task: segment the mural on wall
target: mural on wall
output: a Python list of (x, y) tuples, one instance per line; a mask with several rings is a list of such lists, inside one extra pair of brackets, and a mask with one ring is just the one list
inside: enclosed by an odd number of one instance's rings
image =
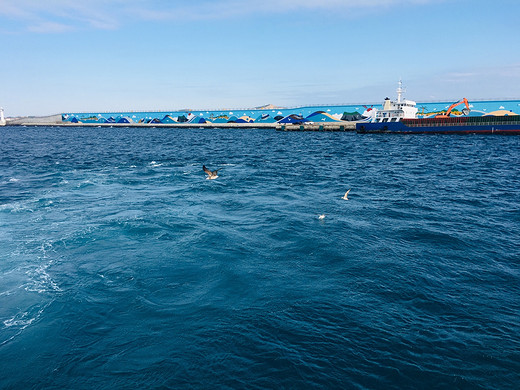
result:
[[(215, 111), (193, 110), (150, 112), (120, 112), (98, 113), (68, 113), (62, 114), (62, 121), (73, 123), (97, 123), (102, 124), (109, 123), (130, 124), (135, 123), (158, 124), (189, 123), (193, 124), (216, 123), (269, 123), (294, 124), (352, 121), (369, 121), (383, 105), (350, 104), (352, 105), (316, 106), (306, 106), (291, 108), (285, 108), (268, 105), (251, 109), (225, 110)], [(469, 116), (496, 115), (494, 116), (515, 115), (520, 114), (520, 100), (480, 101), (469, 102)], [(432, 116), (446, 112), (453, 102), (418, 103), (417, 104), (419, 118)], [(452, 116), (466, 115), (463, 111), (456, 108), (451, 111)]]

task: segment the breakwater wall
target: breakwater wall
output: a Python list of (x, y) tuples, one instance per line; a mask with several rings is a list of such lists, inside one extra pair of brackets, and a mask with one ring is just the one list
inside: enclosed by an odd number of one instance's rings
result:
[[(145, 128), (154, 127), (189, 128), (269, 128), (285, 131), (345, 131), (354, 130), (356, 122), (369, 119), (381, 105), (353, 104), (352, 105), (322, 106), (306, 106), (290, 108), (277, 107), (270, 105), (259, 108), (211, 111), (202, 111), (184, 110), (180, 111), (130, 112), (111, 112), (69, 113), (40, 117), (7, 118), (7, 125), (45, 126), (84, 126), (141, 127)], [(470, 101), (471, 116), (497, 115), (520, 115), (520, 100), (498, 100)], [(451, 104), (450, 102), (417, 103), (419, 118), (431, 117), (445, 112)], [(458, 112), (451, 111), (455, 115), (462, 115)]]
[[(257, 125), (261, 124), (322, 123), (335, 123), (358, 121), (367, 118), (373, 117), (377, 110), (382, 108), (381, 104), (351, 104), (347, 105), (305, 106), (289, 108), (285, 108), (269, 105), (261, 108), (199, 111), (195, 110), (140, 112), (135, 111), (121, 112), (62, 113), (63, 122), (78, 123), (112, 123), (139, 124), (143, 123), (162, 124), (204, 124), (253, 123)], [(520, 114), (520, 100), (508, 100), (476, 101), (470, 99), (471, 116), (492, 115)], [(429, 117), (444, 113), (454, 102), (431, 102), (425, 103), (417, 102), (418, 117)], [(452, 115), (462, 115), (459, 111), (453, 110)]]
[(61, 113), (56, 115), (44, 116), (39, 117), (33, 116), (28, 117), (12, 118), (7, 118), (6, 123), (7, 126), (31, 125), (58, 125), (63, 123)]

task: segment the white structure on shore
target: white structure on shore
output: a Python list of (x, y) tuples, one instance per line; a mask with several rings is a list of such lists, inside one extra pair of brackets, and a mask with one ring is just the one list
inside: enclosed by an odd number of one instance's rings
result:
[(388, 98), (386, 98), (383, 104), (383, 109), (378, 111), (377, 112), (373, 122), (379, 123), (380, 122), (397, 122), (404, 118), (415, 118), (418, 111), (415, 101), (407, 100), (402, 98), (403, 91), (401, 79), (399, 81), (399, 85), (397, 89), (397, 101), (393, 101)]
[(0, 107), (0, 126), (4, 126), (6, 125), (6, 121), (4, 117), (4, 109)]

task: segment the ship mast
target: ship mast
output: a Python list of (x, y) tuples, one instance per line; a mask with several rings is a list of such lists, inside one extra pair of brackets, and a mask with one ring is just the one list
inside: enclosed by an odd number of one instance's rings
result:
[(399, 80), (397, 91), (397, 103), (401, 103), (401, 99), (403, 91), (404, 91), (402, 87), (402, 80)]

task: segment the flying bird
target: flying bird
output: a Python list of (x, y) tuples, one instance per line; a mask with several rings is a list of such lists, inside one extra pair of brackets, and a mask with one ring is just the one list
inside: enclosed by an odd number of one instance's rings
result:
[(205, 179), (211, 180), (215, 179), (219, 176), (217, 174), (218, 170), (210, 171), (204, 164), (203, 167), (203, 171), (209, 176)]
[(350, 200), (348, 199), (348, 195), (351, 189), (347, 190), (345, 194), (342, 198), (342, 199), (346, 200)]

